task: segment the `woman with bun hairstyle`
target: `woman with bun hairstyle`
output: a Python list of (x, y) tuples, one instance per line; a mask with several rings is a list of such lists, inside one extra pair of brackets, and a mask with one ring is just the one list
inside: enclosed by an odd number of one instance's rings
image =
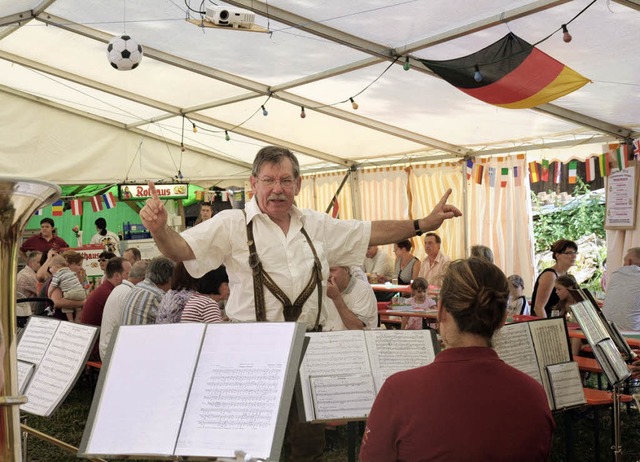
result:
[(550, 451), (552, 435), (555, 426), (543, 388), (536, 380), (503, 362), (491, 347), (492, 335), (504, 324), (509, 293), (507, 278), (497, 266), (481, 258), (452, 261), (445, 273), (438, 303), (439, 329), (445, 349), (436, 356), (432, 364), (394, 374), (385, 381), (373, 405), (361, 445), (360, 457), (363, 462), (407, 460), (498, 462), (503, 461), (546, 461)]
[(540, 317), (550, 317), (552, 308), (560, 301), (555, 288), (555, 282), (559, 276), (566, 275), (569, 268), (575, 264), (578, 253), (578, 246), (574, 241), (562, 239), (553, 243), (550, 249), (556, 264), (542, 271), (539, 275), (535, 283), (531, 299), (531, 314)]

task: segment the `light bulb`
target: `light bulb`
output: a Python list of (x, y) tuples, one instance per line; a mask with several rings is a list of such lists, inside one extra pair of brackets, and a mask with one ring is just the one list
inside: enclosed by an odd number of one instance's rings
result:
[(481, 82), (483, 79), (483, 77), (479, 69), (478, 65), (475, 65), (474, 68), (474, 73), (473, 77), (476, 82)]
[(231, 139), (229, 134), (227, 130), (225, 130), (225, 139), (226, 141), (230, 141)]
[(403, 63), (403, 68), (405, 71), (409, 71), (411, 69), (411, 65), (409, 59), (409, 58), (407, 55), (404, 65)]
[(572, 37), (568, 30), (567, 26), (563, 24), (561, 27), (562, 27), (563, 36), (563, 40), (566, 44), (567, 43), (571, 42), (572, 38)]
[(193, 125), (193, 133), (197, 133), (197, 131), (198, 131), (196, 126), (194, 122), (192, 125)]
[(181, 143), (181, 152), (185, 152), (185, 148), (183, 143)]
[(304, 119), (305, 118), (306, 118), (305, 108), (303, 107), (301, 107), (300, 118)]
[(264, 117), (268, 116), (268, 112), (263, 104), (261, 107), (262, 109), (262, 113)]
[(351, 96), (349, 99), (352, 105), (352, 107), (355, 111), (356, 110), (360, 107), (359, 106), (354, 100)]

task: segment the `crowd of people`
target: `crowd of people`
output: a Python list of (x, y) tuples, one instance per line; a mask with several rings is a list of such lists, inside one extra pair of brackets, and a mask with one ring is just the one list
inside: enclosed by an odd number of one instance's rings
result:
[[(491, 338), (510, 315), (564, 316), (568, 313), (576, 283), (567, 273), (575, 263), (578, 249), (574, 241), (560, 240), (551, 247), (555, 265), (541, 273), (535, 284), (530, 306), (524, 294), (524, 281), (518, 274), (507, 277), (494, 263), (491, 249), (483, 245), (472, 246), (470, 258), (452, 261), (442, 250), (442, 238), (435, 232), (445, 221), (462, 215), (456, 207), (447, 203), (451, 191), (447, 191), (431, 212), (421, 219), (372, 221), (338, 220), (328, 215), (294, 206), (302, 182), (297, 157), (287, 149), (272, 146), (261, 149), (255, 158), (250, 179), (253, 196), (243, 209), (224, 210), (214, 215), (209, 207), (203, 205), (198, 225), (179, 233), (168, 225), (168, 214), (152, 183), (148, 186), (151, 196), (139, 214), (163, 256), (144, 261), (136, 248), (128, 248), (121, 257), (103, 218), (96, 220), (96, 241), (106, 245), (99, 259), (105, 276), (93, 291), (89, 291), (77, 251), (57, 251), (69, 246), (55, 235), (53, 219), (43, 219), (40, 234), (27, 240), (20, 249), (26, 264), (16, 280), (20, 297), (28, 298), (43, 294), (54, 302), (50, 308), (55, 317), (100, 326), (100, 339), (91, 357), (104, 360), (114, 329), (120, 325), (188, 322), (297, 321), (305, 323), (308, 331), (370, 329), (378, 327), (377, 300), (369, 282), (391, 282), (410, 285), (412, 296), (405, 302), (422, 309), (437, 309), (440, 335), (445, 348), (429, 366), (394, 375), (386, 381), (373, 406), (362, 443), (361, 460), (422, 460), (437, 456), (452, 460), (547, 460), (554, 425), (544, 391), (535, 380), (500, 361), (491, 347)], [(607, 297), (603, 311), (626, 328), (640, 330), (640, 267), (640, 248), (633, 248), (625, 256), (625, 266), (611, 275)], [(290, 461), (318, 460), (324, 449), (324, 426), (299, 422), (293, 409), (284, 439)], [(413, 236), (423, 236), (426, 255), (422, 261), (413, 255)], [(429, 286), (441, 287), (437, 303), (428, 296)], [(457, 444), (461, 431), (471, 439), (468, 445)], [(474, 393), (468, 393), (465, 377), (473, 377)], [(393, 244), (394, 260), (380, 247)], [(407, 322), (408, 329), (422, 329), (421, 321)], [(24, 322), (30, 311), (25, 306), (18, 321)], [(39, 307), (32, 303), (30, 312), (43, 314)], [(627, 314), (621, 314), (623, 302), (629, 305)], [(629, 294), (630, 280), (637, 289)], [(433, 428), (427, 438), (423, 428)], [(506, 380), (514, 386), (500, 387)]]

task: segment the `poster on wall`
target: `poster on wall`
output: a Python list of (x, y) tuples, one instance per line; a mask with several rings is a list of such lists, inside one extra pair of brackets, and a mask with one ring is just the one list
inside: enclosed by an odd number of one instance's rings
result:
[(638, 184), (636, 172), (636, 163), (634, 162), (626, 168), (611, 172), (607, 179), (606, 186), (606, 204), (605, 229), (635, 229), (635, 217)]

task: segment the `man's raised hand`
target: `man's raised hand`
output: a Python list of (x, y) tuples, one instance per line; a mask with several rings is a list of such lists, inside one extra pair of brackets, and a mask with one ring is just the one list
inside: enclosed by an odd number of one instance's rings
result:
[(153, 182), (149, 182), (149, 191), (151, 197), (147, 200), (145, 205), (140, 212), (140, 217), (144, 226), (152, 233), (154, 233), (160, 230), (166, 226), (168, 217), (167, 212), (160, 198)]

